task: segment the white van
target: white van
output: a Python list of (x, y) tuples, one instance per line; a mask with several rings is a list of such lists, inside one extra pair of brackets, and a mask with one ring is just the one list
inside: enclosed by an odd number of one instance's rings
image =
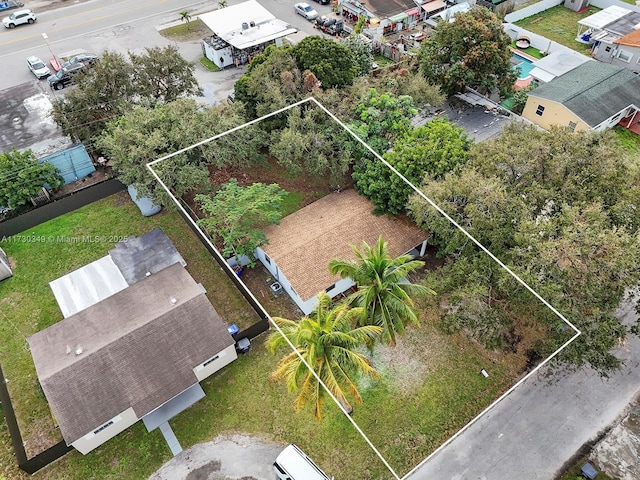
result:
[(276, 478), (279, 480), (335, 480), (329, 478), (300, 448), (293, 444), (291, 444), (284, 449), (278, 456), (274, 464), (274, 468), (276, 472)]

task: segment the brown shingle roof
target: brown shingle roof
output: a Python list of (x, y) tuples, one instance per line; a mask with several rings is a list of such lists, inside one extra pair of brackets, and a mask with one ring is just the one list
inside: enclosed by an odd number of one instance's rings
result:
[(613, 43), (618, 44), (632, 46), (636, 47), (640, 47), (640, 29), (632, 32), (614, 41)]
[[(180, 264), (175, 264), (32, 336), (28, 340), (40, 382), (66, 442), (70, 444), (131, 406), (139, 418), (199, 381), (191, 369), (234, 343), (221, 319), (198, 285)], [(74, 354), (77, 347), (83, 348), (80, 355)]]
[(327, 266), (331, 259), (356, 260), (351, 245), (360, 246), (364, 240), (373, 247), (381, 234), (388, 243), (390, 254), (395, 257), (404, 254), (427, 238), (427, 234), (407, 219), (387, 216), (376, 216), (371, 213), (374, 208), (370, 202), (352, 189), (338, 193), (332, 193), (284, 218), (279, 225), (268, 226), (265, 230), (269, 243), (262, 248), (276, 263), (300, 297), (305, 301), (336, 282), (340, 277), (329, 274)]

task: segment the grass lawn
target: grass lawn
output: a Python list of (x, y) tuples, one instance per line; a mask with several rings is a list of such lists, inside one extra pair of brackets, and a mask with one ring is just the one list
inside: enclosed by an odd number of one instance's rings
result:
[[(562, 476), (559, 480), (585, 480), (580, 474), (580, 470), (583, 465), (588, 462), (594, 464), (586, 457), (582, 458)], [(617, 480), (613, 478), (598, 470), (597, 480)]]
[(516, 51), (516, 52), (520, 51), (525, 53), (535, 58), (540, 59), (544, 57), (544, 55), (537, 49), (533, 47), (528, 47), (525, 49), (517, 48), (515, 40), (511, 45)]
[(578, 30), (578, 21), (595, 13), (601, 9), (591, 6), (584, 12), (578, 13), (568, 9), (561, 4), (545, 11), (522, 20), (515, 22), (515, 24), (549, 39), (573, 49), (586, 55), (589, 51), (591, 46), (580, 43), (575, 40)]
[[(377, 347), (372, 358), (383, 379), (374, 382), (364, 380), (359, 383), (365, 404), (355, 406), (353, 418), (399, 474), (404, 474), (483, 409), (522, 374), (523, 360), (515, 355), (487, 352), (462, 334), (444, 335), (437, 327), (437, 314), (431, 305), (423, 305), (423, 328), (410, 328), (395, 348)], [(284, 350), (273, 356), (264, 350), (264, 336), (254, 339), (250, 353), (203, 382), (206, 397), (170, 422), (183, 448), (215, 438), (219, 434), (244, 433), (284, 444), (297, 443), (314, 458), (323, 469), (340, 480), (385, 480), (392, 477), (380, 461), (334, 405), (327, 405), (323, 422), (315, 422), (309, 409), (295, 414), (292, 405), (293, 397), (283, 385), (273, 383), (269, 378)], [(50, 281), (106, 254), (112, 243), (53, 243), (4, 242), (2, 246), (15, 263), (15, 277), (0, 283), (0, 355), (28, 451), (31, 456), (61, 438), (51, 419), (46, 401), (38, 387), (32, 360), (27, 348), (26, 337), (60, 320), (62, 316), (48, 285)], [(27, 233), (39, 236), (139, 235), (157, 226), (162, 227), (187, 261), (190, 273), (207, 288), (212, 302), (227, 322), (242, 325), (255, 321), (254, 314), (177, 214), (165, 212), (150, 218), (142, 217), (125, 194), (118, 194), (32, 229)], [(40, 473), (41, 478), (54, 479), (104, 478), (144, 479), (170, 458), (170, 453), (159, 431), (148, 433), (140, 422), (86, 456), (73, 452)], [(6, 428), (3, 422), (0, 427), (0, 479), (26, 478), (15, 465)], [(490, 374), (488, 379), (479, 374), (484, 367)], [(289, 198), (292, 209), (298, 198)]]
[(213, 35), (213, 32), (199, 19), (193, 19), (187, 23), (186, 22), (159, 31), (160, 35), (170, 40), (181, 42), (184, 42), (200, 40), (205, 37)]
[(612, 130), (621, 144), (626, 151), (631, 154), (640, 155), (640, 135), (637, 134), (621, 126), (617, 126)]

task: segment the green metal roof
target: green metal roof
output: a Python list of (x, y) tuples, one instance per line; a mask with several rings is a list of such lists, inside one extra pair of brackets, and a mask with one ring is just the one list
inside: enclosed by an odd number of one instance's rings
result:
[(630, 105), (640, 106), (640, 77), (624, 68), (591, 60), (537, 88), (530, 92), (528, 96), (559, 102), (593, 128)]

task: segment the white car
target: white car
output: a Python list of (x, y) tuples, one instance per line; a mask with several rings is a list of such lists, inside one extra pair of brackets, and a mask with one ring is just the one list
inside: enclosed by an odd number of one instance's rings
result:
[(39, 79), (47, 77), (51, 74), (50, 70), (41, 59), (35, 56), (31, 56), (27, 58), (27, 64), (30, 71)]
[(32, 24), (36, 21), (36, 17), (34, 13), (29, 9), (25, 9), (16, 11), (9, 16), (2, 19), (2, 22), (5, 28), (14, 28), (18, 25), (25, 24)]
[(313, 20), (318, 17), (318, 12), (314, 9), (308, 4), (303, 2), (304, 3), (299, 3), (295, 4), (295, 11), (300, 15), (304, 17), (308, 20)]

